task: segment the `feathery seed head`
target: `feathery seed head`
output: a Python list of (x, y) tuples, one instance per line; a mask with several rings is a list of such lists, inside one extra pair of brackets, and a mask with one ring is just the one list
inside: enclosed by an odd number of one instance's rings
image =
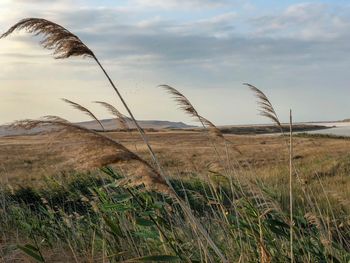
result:
[(117, 117), (117, 120), (120, 128), (127, 130), (130, 130), (130, 128), (127, 122), (131, 120), (126, 116), (123, 114), (112, 105), (106, 102), (98, 101), (94, 101), (94, 102), (99, 104), (106, 108), (111, 114)]
[(83, 106), (77, 103), (64, 98), (62, 98), (63, 101), (69, 104), (74, 108), (84, 113), (93, 119), (98, 122), (98, 123), (102, 129), (103, 130), (105, 130), (104, 127), (100, 121), (90, 110)]
[(245, 85), (249, 87), (254, 93), (258, 100), (257, 103), (258, 103), (260, 115), (264, 116), (275, 122), (277, 126), (279, 126), (282, 130), (282, 127), (278, 117), (271, 103), (267, 97), (261, 90), (256, 87), (252, 85), (247, 83), (243, 83), (243, 85)]
[(5, 33), (0, 36), (0, 38), (4, 38), (11, 34), (17, 30), (24, 30), (35, 35), (43, 35), (44, 37), (40, 43), (43, 47), (47, 49), (54, 50), (53, 54), (56, 59), (68, 58), (72, 56), (81, 56), (94, 57), (93, 52), (75, 35), (63, 27), (57, 24), (52, 22), (45, 19), (37, 18), (27, 18), (21, 20), (10, 28)]

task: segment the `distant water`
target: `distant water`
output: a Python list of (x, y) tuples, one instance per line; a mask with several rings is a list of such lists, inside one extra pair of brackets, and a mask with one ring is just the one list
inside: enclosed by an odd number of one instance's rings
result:
[(340, 136), (350, 136), (350, 123), (348, 122), (344, 123), (319, 123), (319, 125), (322, 125), (331, 127), (332, 128), (320, 130), (310, 131), (307, 133), (314, 134), (328, 134)]

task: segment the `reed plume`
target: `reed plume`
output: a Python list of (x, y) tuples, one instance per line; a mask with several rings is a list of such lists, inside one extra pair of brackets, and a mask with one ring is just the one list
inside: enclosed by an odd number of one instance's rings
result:
[[(291, 263), (295, 262), (294, 261), (293, 248), (293, 191), (292, 187), (293, 175), (293, 146), (292, 111), (290, 110), (289, 118), (290, 116), (289, 125), (289, 144), (286, 139), (286, 145), (288, 146), (289, 156), (289, 199), (290, 233), (290, 251)], [(256, 87), (252, 85), (247, 83), (242, 84), (249, 87), (254, 93), (258, 100), (257, 102), (259, 106), (260, 115), (266, 117), (274, 122), (278, 126), (280, 130), (282, 135), (284, 135), (283, 127), (282, 126), (272, 104), (268, 98), (261, 90)]]
[(195, 117), (199, 119), (200, 121), (200, 117), (198, 113), (194, 107), (191, 103), (184, 95), (174, 88), (168, 85), (164, 84), (158, 86), (162, 88), (163, 88), (171, 95), (172, 95), (174, 99), (182, 110), (186, 113), (193, 117)]
[(198, 117), (200, 117), (200, 121), (204, 124), (208, 131), (210, 135), (212, 135), (214, 137), (218, 137), (226, 140), (223, 135), (219, 128), (216, 127), (212, 122), (205, 118), (201, 116)]
[(43, 47), (47, 49), (54, 50), (53, 56), (57, 59), (68, 58), (72, 56), (83, 56), (94, 57), (93, 52), (75, 35), (63, 27), (57, 24), (52, 22), (45, 19), (37, 18), (27, 18), (21, 20), (10, 28), (10, 29), (0, 36), (0, 38), (6, 37), (15, 31), (23, 29), (30, 33), (34, 33), (36, 35), (42, 34), (44, 37), (42, 41), (40, 42)]
[(208, 132), (209, 136), (213, 138), (217, 138), (221, 139), (226, 142), (230, 143), (235, 151), (236, 151), (240, 154), (242, 154), (242, 152), (230, 141), (226, 139), (220, 129), (214, 124), (206, 118), (200, 115), (189, 100), (180, 92), (176, 89), (168, 85), (164, 84), (163, 85), (159, 85), (159, 87), (163, 88), (171, 95), (172, 95), (174, 99), (177, 103), (181, 110), (182, 110), (190, 116), (195, 118), (196, 120), (200, 122), (204, 129), (205, 128)]
[(112, 105), (106, 102), (100, 101), (94, 101), (94, 102), (99, 104), (106, 108), (111, 114), (115, 116), (117, 121), (119, 125), (118, 126), (125, 130), (130, 130), (128, 123), (129, 118), (123, 114)]
[(266, 117), (271, 120), (282, 130), (282, 126), (272, 104), (268, 98), (261, 90), (256, 87), (252, 85), (247, 83), (243, 83), (243, 85), (245, 85), (249, 87), (254, 93), (258, 100), (257, 103), (258, 103), (260, 115)]
[(163, 88), (171, 95), (172, 95), (174, 100), (176, 101), (180, 108), (182, 110), (190, 116), (193, 117), (202, 124), (202, 126), (208, 130), (210, 135), (217, 137), (224, 138), (224, 137), (221, 131), (214, 124), (204, 117), (200, 115), (188, 99), (180, 92), (176, 89), (168, 85), (164, 84), (163, 85), (159, 85), (159, 87)]
[(84, 113), (93, 119), (99, 124), (103, 131), (105, 131), (105, 129), (101, 122), (90, 110), (83, 106), (77, 103), (67, 99), (63, 98), (62, 99), (62, 100), (70, 105), (74, 108)]

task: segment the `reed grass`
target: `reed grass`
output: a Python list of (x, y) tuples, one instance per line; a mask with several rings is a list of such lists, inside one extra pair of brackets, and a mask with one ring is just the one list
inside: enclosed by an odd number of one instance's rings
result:
[[(54, 50), (54, 57), (60, 59), (75, 56), (86, 56), (94, 59), (105, 75), (137, 128), (151, 155), (153, 163), (148, 161), (105, 133), (90, 130), (56, 116), (47, 116), (38, 120), (24, 120), (13, 123), (12, 128), (35, 129), (44, 129), (48, 137), (53, 136), (60, 138), (65, 147), (56, 149), (51, 145), (51, 150), (59, 152), (86, 171), (82, 174), (71, 174), (69, 179), (60, 180), (53, 178), (43, 189), (1, 187), (0, 226), (2, 236), (13, 237), (13, 233), (17, 233), (22, 237), (10, 242), (26, 255), (39, 262), (48, 262), (54, 258), (64, 262), (74, 261), (79, 262), (231, 262), (346, 262), (350, 260), (350, 228), (348, 210), (338, 210), (336, 216), (323, 186), (321, 188), (328, 201), (320, 205), (313, 188), (295, 184), (292, 174), (299, 173), (293, 160), (293, 127), (291, 111), (288, 143), (289, 163), (288, 169), (289, 182), (285, 183), (284, 169), (278, 170), (279, 192), (267, 187), (259, 179), (247, 180), (248, 175), (254, 175), (255, 171), (248, 163), (245, 169), (229, 155), (226, 144), (222, 151), (226, 154), (223, 158), (219, 148), (223, 145), (212, 143), (220, 168), (209, 167), (205, 173), (187, 180), (181, 176), (181, 166), (178, 173), (168, 177), (155, 154), (144, 131), (139, 125), (117, 88), (95, 55), (76, 35), (59, 25), (44, 19), (30, 18), (19, 22), (9, 29), (1, 38), (23, 29), (31, 33), (43, 35), (42, 47)], [(199, 121), (210, 137), (227, 141), (221, 130), (210, 121), (199, 114), (188, 98), (170, 85), (160, 85), (172, 95), (183, 111)], [(281, 123), (271, 102), (263, 92), (251, 84), (246, 84), (257, 96), (260, 113), (274, 122), (284, 132)], [(128, 118), (112, 105), (104, 102), (97, 102), (116, 117), (121, 127), (127, 128)], [(0, 242), (0, 260), (11, 262), (14, 258), (7, 245)], [(69, 104), (96, 120), (104, 128), (102, 124), (92, 112), (80, 104), (64, 99)], [(120, 166), (126, 164), (131, 168), (127, 172)], [(290, 191), (283, 191), (288, 186)]]
[(95, 101), (95, 103), (102, 105), (105, 108), (114, 116), (117, 118), (117, 122), (119, 127), (122, 129), (129, 131), (130, 129), (128, 122), (130, 119), (119, 111), (117, 108), (110, 104), (106, 102), (99, 101)]
[(105, 130), (105, 129), (101, 122), (90, 110), (83, 106), (77, 103), (67, 99), (63, 98), (62, 99), (63, 101), (70, 105), (74, 108), (86, 114), (98, 123), (103, 131)]
[[(290, 231), (289, 236), (290, 234), (290, 262), (292, 263), (294, 262), (293, 249), (293, 192), (292, 188), (293, 180), (293, 133), (292, 112), (290, 109), (289, 116), (289, 147), (288, 147), (289, 153), (289, 207)], [(281, 123), (275, 110), (272, 104), (267, 96), (259, 89), (253, 85), (246, 83), (243, 84), (247, 86), (253, 91), (256, 96), (258, 100), (259, 109), (260, 115), (264, 116), (271, 120), (279, 127), (282, 134), (284, 135), (284, 132)]]

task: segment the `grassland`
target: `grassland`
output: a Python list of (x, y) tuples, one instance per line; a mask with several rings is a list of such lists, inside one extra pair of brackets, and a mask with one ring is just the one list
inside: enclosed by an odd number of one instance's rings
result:
[[(38, 185), (45, 176), (56, 176), (64, 171), (68, 172), (75, 169), (74, 162), (67, 165), (64, 154), (52, 152), (50, 146), (62, 143), (51, 139), (48, 143), (48, 137), (43, 135), (1, 137), (0, 142), (1, 148), (0, 152), (2, 179), (13, 185)], [(173, 176), (177, 174), (184, 177), (189, 174), (202, 174), (212, 168), (222, 172), (217, 155), (213, 149), (212, 144), (202, 132), (182, 131), (159, 131), (147, 133), (153, 148), (160, 160), (163, 167)], [(282, 136), (275, 135), (243, 136), (225, 135), (242, 153), (238, 153), (232, 146), (228, 145), (227, 150), (234, 167), (241, 170), (245, 177), (263, 179), (269, 182), (282, 177), (270, 172), (275, 169), (280, 170), (287, 166), (288, 155)], [(340, 169), (346, 169), (346, 163), (350, 146), (350, 140), (344, 137), (338, 137), (307, 135), (296, 135), (294, 144), (295, 148), (294, 158), (299, 168), (303, 170), (301, 175), (302, 179), (312, 181), (318, 173), (321, 177), (332, 178)], [(146, 147), (137, 133), (121, 132), (108, 132), (107, 135), (117, 140), (130, 149), (138, 153), (146, 159), (150, 159)], [(217, 149), (220, 156), (227, 156), (226, 147), (218, 142)], [(349, 194), (348, 188), (342, 186), (337, 192), (343, 192)], [(250, 176), (248, 169), (255, 170)], [(82, 143), (76, 140), (76, 144)]]
[[(76, 170), (73, 162), (67, 162), (66, 157), (60, 153), (51, 150), (55, 144), (63, 144), (44, 135), (4, 137), (0, 139), (1, 178), (3, 199), (7, 200), (3, 207), (7, 214), (2, 221), (1, 255), (3, 260), (28, 259), (15, 245), (35, 244), (47, 262), (64, 261), (89, 262), (116, 261), (140, 258), (150, 255), (176, 255), (170, 244), (148, 218), (148, 214), (156, 215), (163, 214), (169, 224), (169, 215), (177, 219), (170, 223), (178, 231), (187, 231), (180, 227), (182, 215), (169, 212), (169, 205), (175, 209), (170, 199), (161, 206), (146, 208), (134, 200), (160, 203), (160, 198), (150, 192), (148, 196), (131, 187), (132, 195), (126, 198), (130, 193), (124, 189), (103, 186), (113, 184), (114, 180), (137, 168), (127, 162), (115, 166), (111, 176), (110, 172)], [(257, 241), (253, 230), (259, 226), (259, 218), (252, 219), (246, 203), (242, 208), (233, 207), (232, 200), (242, 198), (242, 186), (246, 195), (259, 195), (263, 202), (272, 202), (259, 213), (272, 213), (265, 220), (278, 220), (288, 209), (288, 160), (284, 138), (278, 135), (243, 136), (225, 135), (234, 145), (215, 142), (216, 151), (204, 133), (189, 131), (158, 131), (148, 133), (150, 143), (172, 182), (194, 210), (196, 215), (203, 219), (208, 230), (233, 263), (240, 259), (250, 263), (257, 259), (263, 262), (282, 262), (288, 259), (287, 255), (280, 257), (274, 251), (275, 242), (268, 227), (264, 231), (264, 246), (259, 245), (260, 236)], [(294, 163), (298, 170), (298, 178), (294, 184), (296, 224), (303, 224), (297, 216), (304, 218), (306, 224), (314, 225), (319, 239), (327, 232), (329, 242), (339, 241), (343, 247), (335, 255), (331, 246), (320, 243), (315, 246), (326, 254), (335, 256), (328, 261), (346, 260), (348, 236), (350, 188), (350, 154), (350, 139), (320, 136), (297, 135), (294, 139)], [(108, 136), (114, 138), (146, 159), (150, 159), (143, 142), (136, 133), (120, 132), (108, 132)], [(193, 245), (188, 238), (196, 238), (195, 232), (188, 236), (174, 236), (174, 229), (164, 235), (171, 235), (177, 242), (181, 242), (191, 250), (196, 248), (198, 253), (192, 255), (190, 260), (211, 261), (219, 259), (201, 259), (201, 248)], [(134, 234), (129, 237), (130, 247), (122, 247), (119, 242), (126, 242), (126, 233), (110, 237), (116, 226), (106, 219), (107, 214), (111, 219), (124, 220), (123, 225)], [(236, 209), (253, 226), (231, 232), (236, 226)], [(113, 257), (111, 250), (104, 242), (118, 243), (121, 247), (118, 256)], [(321, 257), (307, 253), (298, 260), (310, 258), (309, 262), (323, 262)], [(107, 199), (106, 192), (127, 199), (122, 202)], [(133, 241), (151, 242), (145, 247), (132, 247)], [(232, 240), (247, 234), (252, 239), (237, 243)], [(222, 221), (228, 229), (219, 229), (217, 223)], [(232, 254), (227, 251), (230, 247), (241, 250)], [(186, 249), (182, 253), (188, 257), (192, 254)], [(163, 249), (155, 249), (156, 244), (163, 245)], [(216, 227), (222, 236), (215, 236)], [(280, 235), (287, 235), (282, 227)], [(306, 196), (310, 199), (315, 206), (309, 204)], [(276, 205), (281, 212), (275, 214)], [(55, 229), (50, 229), (50, 223), (55, 225)], [(226, 247), (220, 242), (230, 242)], [(103, 232), (99, 224), (105, 225)], [(341, 243), (337, 231), (341, 232)], [(233, 181), (227, 180), (228, 173)]]

